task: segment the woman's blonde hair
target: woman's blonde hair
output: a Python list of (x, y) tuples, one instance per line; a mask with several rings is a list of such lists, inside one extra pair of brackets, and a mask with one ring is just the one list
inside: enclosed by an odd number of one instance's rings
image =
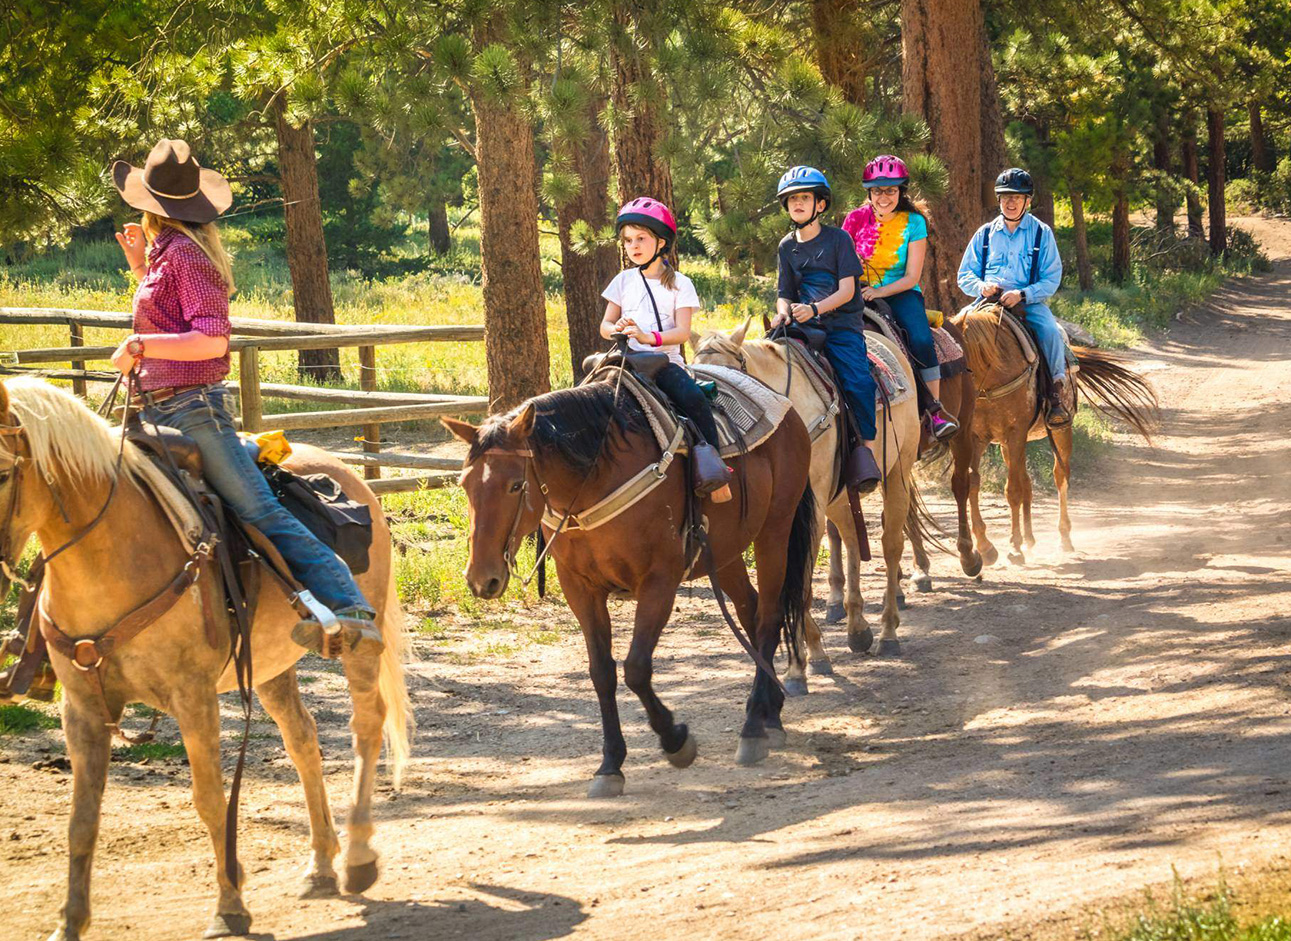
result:
[[(660, 280), (663, 287), (670, 291), (676, 291), (676, 271), (675, 264), (669, 257), (672, 253), (672, 246), (669, 244), (669, 249), (660, 256), (664, 267)], [(668, 242), (646, 227), (629, 223), (622, 226), (620, 233), (620, 240), (624, 230), (631, 228), (647, 232), (654, 236), (658, 241)]]
[(229, 255), (223, 246), (216, 223), (188, 223), (168, 218), (149, 212), (144, 212), (142, 226), (146, 240), (150, 244), (159, 236), (164, 228), (172, 228), (185, 235), (196, 244), (211, 262), (224, 282), (229, 296), (233, 295), (236, 289)]

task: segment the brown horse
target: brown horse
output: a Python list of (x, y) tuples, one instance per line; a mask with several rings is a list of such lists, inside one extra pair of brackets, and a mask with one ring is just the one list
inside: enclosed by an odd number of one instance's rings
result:
[[(164, 590), (191, 557), (159, 504), (137, 484), (129, 466), (145, 459), (128, 444), (118, 481), (119, 438), (109, 425), (67, 392), (37, 380), (17, 379), (0, 385), (0, 558), (11, 570), (33, 533), (47, 556), (76, 539), (46, 566), (38, 611), (73, 639), (95, 639)], [(226, 804), (221, 775), (219, 693), (236, 688), (235, 669), (227, 641), (217, 649), (207, 643), (200, 592), (218, 600), (222, 593), (213, 565), (202, 565), (197, 583), (131, 641), (108, 651), (97, 670), (81, 666), (51, 648), (54, 670), (63, 687), (63, 725), (73, 776), (68, 895), (53, 941), (79, 939), (90, 921), (90, 875), (110, 757), (111, 734), (105, 720), (117, 723), (127, 703), (139, 701), (172, 714), (177, 720), (191, 769), (194, 804), (212, 836), (219, 887), (217, 910), (206, 937), (246, 934), (252, 921), (242, 899), (241, 881), (228, 878), (225, 851)], [(376, 498), (353, 472), (321, 451), (301, 445), (287, 466), (299, 473), (327, 473), (372, 510), (374, 533), (370, 568), (358, 581), (376, 607), (386, 650), (379, 659), (348, 654), (342, 657), (354, 707), (355, 783), (348, 825), (346, 890), (361, 891), (375, 882), (377, 853), (371, 848), (371, 803), (384, 729), (397, 775), (408, 754), (410, 711), (403, 675), (404, 626), (392, 575), (389, 531)], [(253, 684), (263, 706), (279, 727), (304, 788), (310, 821), (312, 857), (300, 897), (338, 894), (332, 859), (340, 849), (326, 795), (316, 726), (299, 695), (294, 663), (306, 652), (290, 640), (297, 615), (275, 583), (264, 578), (252, 635)], [(223, 604), (216, 603), (218, 637), (228, 638)]]
[[(509, 414), (494, 416), (478, 427), (449, 419), (443, 423), (471, 447), (460, 479), (470, 506), (468, 585), (479, 598), (498, 598), (506, 588), (518, 543), (548, 509), (543, 527), (566, 600), (581, 625), (589, 656), (589, 673), (599, 701), (603, 730), (603, 759), (589, 790), (589, 797), (616, 796), (623, 792), (626, 748), (619, 721), (608, 599), (611, 595), (637, 599), (633, 637), (624, 665), (625, 684), (639, 697), (670, 763), (687, 767), (697, 755), (695, 739), (660, 700), (651, 686), (653, 653), (674, 606), (677, 589), (686, 578), (709, 573), (733, 601), (740, 621), (764, 664), (771, 666), (782, 626), (789, 645), (803, 617), (814, 546), (814, 499), (808, 483), (810, 444), (805, 426), (793, 410), (760, 446), (729, 462), (735, 470), (732, 501), (700, 505), (708, 521), (712, 568), (697, 560), (693, 571), (684, 538), (690, 483), (686, 464), (661, 451), (640, 407), (626, 391), (620, 399), (608, 382), (598, 381), (533, 398)], [(760, 762), (784, 736), (780, 715), (784, 697), (772, 674), (758, 667), (736, 758), (741, 765)], [(587, 512), (632, 479), (649, 480), (653, 488), (598, 526)], [(742, 552), (752, 542), (759, 588), (751, 585)], [(571, 514), (563, 529), (556, 521)]]
[[(979, 389), (972, 427), (973, 449), (969, 478), (969, 495), (976, 546), (988, 566), (998, 560), (998, 552), (987, 537), (979, 506), (980, 460), (989, 443), (1000, 443), (1008, 473), (1006, 488), (1012, 522), (1010, 562), (1024, 565), (1023, 543), (1029, 548), (1035, 545), (1031, 519), (1032, 487), (1026, 464), (1026, 442), (1049, 436), (1054, 455), (1054, 478), (1059, 497), (1059, 530), (1063, 551), (1073, 551), (1068, 510), (1068, 494), (1072, 449), (1072, 425), (1048, 431), (1041, 411), (1034, 362), (1029, 362), (1017, 337), (1002, 319), (998, 304), (962, 311), (953, 321), (964, 331), (968, 359)], [(1099, 412), (1123, 421), (1149, 441), (1159, 406), (1155, 393), (1146, 381), (1125, 366), (1122, 358), (1104, 351), (1078, 346), (1072, 348), (1077, 360), (1074, 383), (1069, 382), (1067, 408), (1074, 416), (1081, 392)]]

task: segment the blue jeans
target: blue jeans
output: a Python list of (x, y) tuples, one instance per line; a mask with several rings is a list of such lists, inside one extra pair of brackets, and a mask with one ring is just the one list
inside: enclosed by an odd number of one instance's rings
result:
[(228, 393), (219, 385), (210, 385), (175, 396), (143, 411), (144, 422), (172, 426), (195, 440), (202, 455), (205, 480), (238, 517), (262, 532), (280, 552), (292, 573), (320, 602), (335, 611), (354, 607), (374, 613), (344, 562), (280, 504), (238, 436), (227, 406)]
[(824, 352), (832, 367), (864, 440), (871, 441), (877, 437), (875, 406), (877, 386), (870, 369), (865, 338), (862, 331), (850, 328), (828, 329)]
[(1038, 302), (1024, 306), (1024, 319), (1037, 338), (1042, 352), (1046, 359), (1052, 377), (1056, 379), (1065, 377), (1067, 369), (1065, 331), (1058, 323), (1047, 305)]
[(928, 322), (924, 297), (921, 292), (911, 289), (884, 298), (890, 307), (894, 317), (905, 332), (910, 353), (915, 362), (912, 364), (925, 382), (938, 381), (942, 376), (937, 358), (931, 328)]

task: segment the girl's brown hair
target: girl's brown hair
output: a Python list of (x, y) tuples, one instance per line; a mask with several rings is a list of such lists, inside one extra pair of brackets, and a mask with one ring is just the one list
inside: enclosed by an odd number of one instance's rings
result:
[(142, 226), (146, 240), (151, 245), (165, 228), (175, 229), (186, 236), (196, 244), (211, 262), (224, 282), (229, 296), (233, 295), (236, 289), (229, 255), (222, 245), (217, 226), (214, 222), (198, 224), (179, 221), (148, 212), (144, 212)]
[(644, 226), (625, 224), (620, 230), (620, 239), (625, 229), (638, 229), (648, 232), (655, 237), (657, 241), (664, 242), (668, 247), (662, 252), (660, 257), (663, 263), (664, 269), (660, 279), (662, 286), (669, 291), (676, 291), (676, 264), (673, 258), (672, 246), (668, 244), (668, 240), (662, 238)]

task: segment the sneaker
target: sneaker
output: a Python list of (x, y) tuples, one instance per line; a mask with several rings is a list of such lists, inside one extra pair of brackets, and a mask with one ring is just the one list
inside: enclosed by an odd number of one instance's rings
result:
[(930, 412), (929, 421), (933, 438), (938, 441), (946, 440), (959, 431), (960, 427), (955, 419), (947, 415), (942, 407), (938, 406)]
[[(355, 608), (345, 608), (335, 612), (340, 628), (343, 649), (365, 656), (379, 656), (384, 650), (384, 643), (375, 623), (373, 614), (365, 609)], [(302, 618), (292, 630), (292, 639), (298, 645), (321, 655), (324, 649), (325, 636), (321, 623), (313, 618)]]

